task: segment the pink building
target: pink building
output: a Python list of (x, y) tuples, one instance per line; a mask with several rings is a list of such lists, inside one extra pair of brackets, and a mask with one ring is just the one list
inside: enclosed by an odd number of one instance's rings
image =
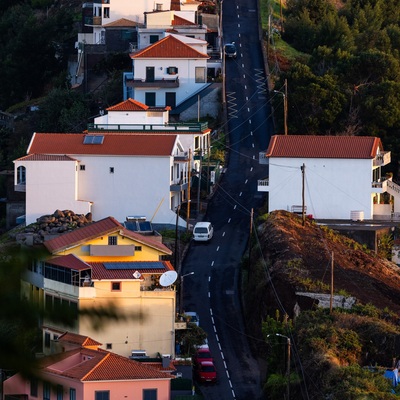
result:
[(27, 378), (18, 373), (4, 381), (3, 391), (4, 399), (29, 399), (60, 400), (115, 400), (119, 399), (134, 400), (170, 400), (170, 383), (173, 376), (169, 373), (171, 369), (167, 367), (148, 365), (98, 348), (100, 344), (90, 338), (75, 334), (66, 333), (61, 335), (58, 341), (60, 352), (39, 360), (39, 379)]

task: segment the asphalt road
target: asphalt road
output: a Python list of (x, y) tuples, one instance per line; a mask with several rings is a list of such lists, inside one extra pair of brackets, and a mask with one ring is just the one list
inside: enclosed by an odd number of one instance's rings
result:
[(238, 54), (236, 59), (226, 60), (226, 86), (227, 130), (229, 134), (229, 159), (227, 169), (208, 207), (206, 219), (213, 223), (215, 231), (212, 241), (206, 244), (192, 243), (185, 259), (182, 264), (181, 274), (195, 273), (184, 278), (184, 291), (183, 304), (186, 311), (196, 310), (200, 317), (200, 325), (208, 334), (209, 345), (214, 357), (218, 373), (218, 382), (214, 385), (200, 387), (206, 400), (225, 399), (256, 400), (261, 397), (261, 379), (257, 362), (251, 353), (248, 342), (249, 337), (244, 327), (241, 302), (240, 283), (240, 263), (248, 243), (252, 208), (256, 209), (262, 205), (263, 197), (257, 191), (257, 180), (267, 176), (266, 166), (258, 164), (259, 152), (267, 148), (272, 131), (271, 110), (258, 29), (257, 4), (255, 0), (223, 0), (223, 13), (224, 43), (235, 41)]

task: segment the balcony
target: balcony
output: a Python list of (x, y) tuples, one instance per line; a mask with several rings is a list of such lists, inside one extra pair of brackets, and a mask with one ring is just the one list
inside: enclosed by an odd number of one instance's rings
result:
[(259, 155), (259, 164), (267, 165), (269, 162), (269, 160), (267, 156), (266, 158), (266, 153), (264, 152), (260, 152)]
[(187, 182), (179, 181), (178, 183), (174, 183), (170, 185), (170, 191), (173, 192), (180, 192), (186, 190), (188, 188), (188, 184)]
[(126, 78), (126, 86), (128, 87), (139, 88), (178, 88), (179, 86), (179, 80), (178, 76), (173, 78), (166, 78), (150, 80), (142, 79), (134, 79)]
[(371, 190), (372, 188), (372, 193), (383, 193), (387, 192), (387, 188), (388, 180), (383, 180), (381, 181), (376, 181), (372, 182), (372, 183)]
[(268, 192), (269, 190), (269, 178), (265, 178), (267, 179), (259, 180), (258, 181), (258, 186), (257, 188), (258, 192)]
[(381, 167), (386, 165), (390, 163), (391, 161), (391, 152), (389, 151), (387, 152), (383, 152), (379, 154), (374, 158), (373, 162), (373, 166), (376, 167)]
[(26, 185), (25, 183), (22, 183), (14, 185), (14, 191), (17, 192), (26, 192)]
[[(113, 131), (147, 131), (151, 132), (168, 131), (179, 131), (202, 132), (208, 128), (208, 122), (199, 123), (193, 122), (195, 123), (178, 123), (156, 124), (94, 124), (92, 123), (88, 124), (88, 132), (97, 132), (102, 130)], [(184, 154), (182, 154), (177, 157), (183, 157)]]

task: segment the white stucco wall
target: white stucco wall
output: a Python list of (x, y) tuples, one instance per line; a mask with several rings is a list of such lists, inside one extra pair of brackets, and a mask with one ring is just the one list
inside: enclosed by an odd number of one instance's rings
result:
[(109, 4), (102, 4), (103, 10), (106, 6), (110, 8), (110, 13), (109, 18), (103, 18), (103, 24), (110, 23), (117, 20), (121, 18), (126, 18), (134, 21), (144, 23), (144, 12), (154, 11), (155, 4), (162, 4), (162, 10), (169, 10), (170, 8), (171, 0), (111, 0)]
[[(153, 222), (175, 224), (176, 214), (171, 210), (170, 197), (170, 187), (171, 181), (170, 172), (173, 161), (173, 157), (113, 157), (109, 156), (97, 157), (85, 155), (80, 155), (81, 164), (85, 165), (85, 171), (79, 171), (79, 198), (93, 201), (92, 211), (94, 220), (99, 220), (106, 217), (112, 216), (123, 223), (128, 215), (138, 215), (145, 216), (148, 221), (154, 217)], [(110, 167), (114, 167), (114, 173), (110, 173)]]
[(307, 207), (306, 213), (310, 214), (319, 219), (350, 219), (350, 211), (364, 211), (364, 219), (372, 219), (373, 214), (372, 193), (371, 185), (372, 179), (372, 160), (364, 159), (305, 159), (283, 158), (269, 158), (269, 211), (281, 209), (291, 211), (292, 205), (302, 205), (302, 177), (301, 166), (305, 163), (305, 203)]
[[(207, 73), (207, 59), (173, 59), (169, 60), (143, 59), (134, 59), (134, 79), (140, 79), (144, 80), (146, 77), (146, 67), (155, 66), (155, 79), (168, 79), (179, 78), (179, 87), (177, 88), (135, 88), (133, 94), (133, 98), (138, 101), (146, 104), (145, 98), (146, 92), (156, 93), (156, 106), (165, 107), (165, 94), (168, 92), (176, 92), (176, 104), (178, 105), (207, 85), (207, 82), (195, 83), (195, 67), (204, 67)], [(178, 75), (171, 75), (167, 74), (167, 67), (178, 67)]]
[(51, 214), (58, 209), (63, 210), (67, 209), (72, 210), (76, 213), (83, 214), (90, 212), (90, 204), (86, 201), (79, 201), (77, 191), (78, 187), (77, 162), (73, 161), (15, 161), (15, 172), (20, 165), (26, 167), (26, 224), (35, 223), (37, 218), (47, 214)]
[(156, 112), (138, 111), (109, 111), (108, 113), (102, 116), (94, 118), (94, 124), (135, 124), (133, 125), (142, 124), (159, 124), (163, 125), (169, 121), (169, 111), (154, 113)]

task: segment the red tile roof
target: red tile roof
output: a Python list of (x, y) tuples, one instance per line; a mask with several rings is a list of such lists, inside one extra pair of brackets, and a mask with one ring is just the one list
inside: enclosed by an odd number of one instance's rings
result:
[(58, 237), (45, 241), (44, 245), (50, 253), (54, 254), (71, 247), (79, 245), (104, 235), (110, 234), (115, 232), (119, 232), (124, 236), (131, 238), (131, 239), (169, 255), (173, 252), (163, 244), (151, 238), (129, 230), (123, 227), (117, 220), (112, 217), (108, 217), (101, 220), (82, 227), (70, 232), (63, 234)]
[(28, 154), (69, 154), (76, 155), (83, 154), (110, 155), (152, 156), (170, 156), (173, 152), (175, 143), (177, 136), (168, 135), (148, 136), (150, 135), (140, 134), (133, 135), (119, 132), (112, 135), (103, 135), (104, 139), (102, 144), (83, 144), (85, 136), (91, 136), (90, 134), (78, 133), (73, 134), (59, 133), (35, 133), (32, 138), (28, 150)]
[(375, 137), (351, 136), (321, 136), (299, 135), (276, 135), (271, 138), (265, 157), (298, 158), (329, 158), (352, 159), (371, 159), (375, 157), (378, 149), (383, 150), (382, 144), (380, 139)]
[(108, 111), (159, 111), (159, 112), (163, 111), (167, 111), (171, 110), (171, 106), (159, 107), (154, 106), (150, 107), (136, 100), (130, 98), (126, 100), (117, 104), (106, 109)]
[[(173, 267), (169, 261), (161, 261), (157, 263), (161, 266), (158, 268), (151, 267), (154, 265), (154, 262), (136, 262), (142, 268), (135, 268), (135, 262), (134, 262), (128, 264), (132, 264), (132, 268), (128, 269), (106, 269), (103, 263), (97, 262), (88, 262), (92, 268), (92, 280), (109, 280), (113, 279), (124, 280), (134, 280), (132, 273), (137, 270), (142, 274), (163, 274), (164, 272), (174, 270)], [(127, 264), (122, 262), (113, 262), (113, 264)], [(149, 263), (149, 268), (147, 269), (142, 266)]]
[[(44, 371), (48, 373), (86, 382), (95, 381), (117, 381), (142, 380), (166, 380), (174, 378), (168, 373), (160, 371), (149, 366), (122, 356), (102, 350), (94, 350), (83, 348), (77, 350), (73, 350), (55, 355), (56, 356), (45, 357), (41, 362), (44, 367)], [(73, 366), (63, 370), (58, 368), (57, 361), (65, 360), (73, 356), (75, 357), (78, 352), (81, 356)]]
[(47, 263), (58, 266), (78, 271), (86, 270), (90, 269), (90, 265), (89, 265), (73, 254), (68, 254), (68, 255), (56, 257), (51, 259), (46, 260)]
[(210, 58), (207, 54), (199, 52), (190, 46), (173, 36), (170, 35), (166, 37), (143, 49), (131, 54), (131, 58), (151, 58), (160, 59), (165, 58), (169, 59), (180, 58), (193, 58), (197, 59), (202, 58)]
[(183, 26), (181, 25), (190, 26), (194, 26), (198, 25), (194, 23), (177, 15), (174, 15), (174, 20), (173, 18), (172, 25), (175, 26)]
[(106, 28), (109, 27), (135, 27), (143, 25), (141, 24), (136, 22), (125, 18), (121, 18), (121, 19), (116, 20), (107, 24), (105, 24), (102, 26)]
[(56, 339), (60, 342), (65, 342), (78, 345), (81, 347), (85, 347), (100, 346), (103, 344), (99, 342), (98, 342), (87, 336), (85, 336), (70, 332), (66, 332), (60, 336)]
[(76, 159), (66, 155), (58, 155), (38, 154), (31, 154), (26, 156), (25, 156), (18, 159), (18, 161), (77, 161)]

